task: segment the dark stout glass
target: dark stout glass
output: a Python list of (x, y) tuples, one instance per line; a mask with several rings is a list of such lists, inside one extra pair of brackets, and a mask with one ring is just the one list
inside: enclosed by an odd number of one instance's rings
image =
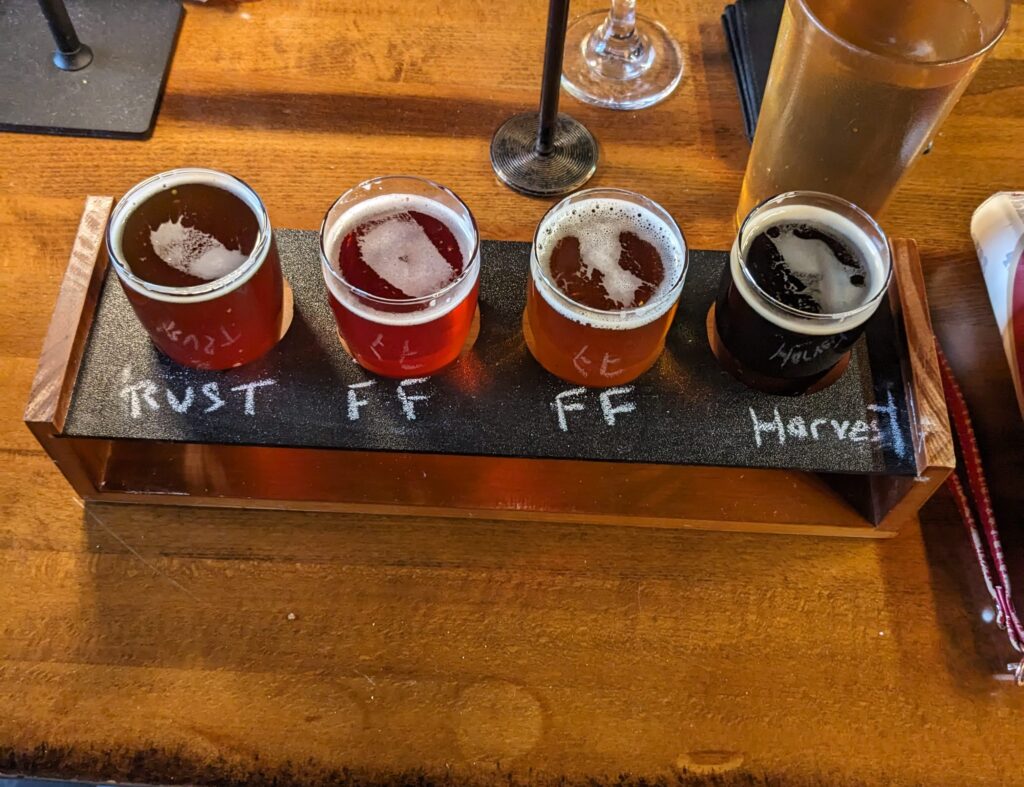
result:
[(792, 192), (764, 202), (744, 221), (730, 255), (730, 263), (724, 271), (714, 313), (712, 345), (723, 366), (747, 384), (777, 393), (800, 393), (831, 379), (840, 370), (886, 291), (892, 269), (887, 239), (875, 222), (860, 209), (834, 196), (811, 192)]

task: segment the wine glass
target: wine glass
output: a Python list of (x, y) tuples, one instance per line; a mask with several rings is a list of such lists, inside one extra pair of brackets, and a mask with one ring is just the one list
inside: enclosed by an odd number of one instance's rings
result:
[(611, 0), (611, 10), (589, 12), (575, 19), (568, 28), (562, 78), (562, 84), (569, 93), (581, 101), (612, 109), (631, 110), (648, 107), (664, 99), (676, 88), (683, 74), (683, 63), (680, 47), (663, 25), (656, 21), (636, 14), (636, 0)]

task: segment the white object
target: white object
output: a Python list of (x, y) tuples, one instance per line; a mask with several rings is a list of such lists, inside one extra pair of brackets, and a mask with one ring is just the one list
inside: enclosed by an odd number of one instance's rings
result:
[(1021, 261), (1024, 254), (1024, 192), (999, 192), (987, 199), (972, 215), (971, 230), (991, 303), (1010, 367), (1019, 405), (1024, 416), (1024, 391), (1022, 387), (1021, 370), (1024, 365), (1024, 266)]

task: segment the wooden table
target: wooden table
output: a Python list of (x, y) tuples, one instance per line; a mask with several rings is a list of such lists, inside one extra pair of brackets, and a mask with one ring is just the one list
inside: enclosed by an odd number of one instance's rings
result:
[[(527, 239), (549, 203), (519, 197), (496, 183), (487, 159), (489, 136), (503, 118), (536, 103), (545, 14), (542, 0), (350, 3), (225, 1), (189, 8), (155, 135), (144, 143), (3, 135), (0, 158), (3, 306), (0, 315), (0, 577), (0, 770), (83, 777), (196, 782), (402, 781), (416, 774), (458, 784), (676, 778), (679, 773), (726, 773), (725, 781), (995, 783), (1024, 779), (1024, 694), (1004, 679), (1011, 652), (995, 625), (962, 528), (945, 494), (926, 507), (923, 523), (889, 542), (493, 522), (81, 505), (20, 421), (37, 355), (85, 194), (120, 193), (147, 174), (188, 163), (219, 167), (244, 177), (262, 194), (277, 227), (312, 228), (339, 192), (367, 176), (408, 171), (452, 185), (474, 209), (485, 237)], [(883, 219), (891, 234), (916, 237), (921, 246), (937, 331), (968, 392), (1012, 558), (1020, 553), (1019, 517), (1024, 509), (1024, 433), (967, 228), (971, 210), (993, 191), (1024, 186), (1024, 12), (1018, 3), (1013, 25)], [(666, 22), (686, 46), (687, 76), (677, 94), (657, 108), (623, 115), (563, 101), (599, 137), (604, 153), (594, 184), (632, 187), (663, 203), (679, 218), (693, 247), (725, 248), (747, 150), (719, 17), (722, 0), (645, 0), (642, 9)]]

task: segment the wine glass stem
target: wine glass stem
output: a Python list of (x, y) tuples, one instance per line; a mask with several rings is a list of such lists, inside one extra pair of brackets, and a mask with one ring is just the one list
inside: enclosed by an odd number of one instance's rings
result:
[(646, 40), (637, 30), (636, 0), (612, 0), (610, 11), (604, 22), (595, 30), (587, 44), (586, 51), (588, 61), (604, 78), (626, 80), (636, 78), (651, 66), (651, 53), (648, 49)]
[(623, 39), (628, 39), (634, 35), (636, 14), (636, 0), (612, 0), (610, 9), (603, 36), (605, 39), (612, 37)]

